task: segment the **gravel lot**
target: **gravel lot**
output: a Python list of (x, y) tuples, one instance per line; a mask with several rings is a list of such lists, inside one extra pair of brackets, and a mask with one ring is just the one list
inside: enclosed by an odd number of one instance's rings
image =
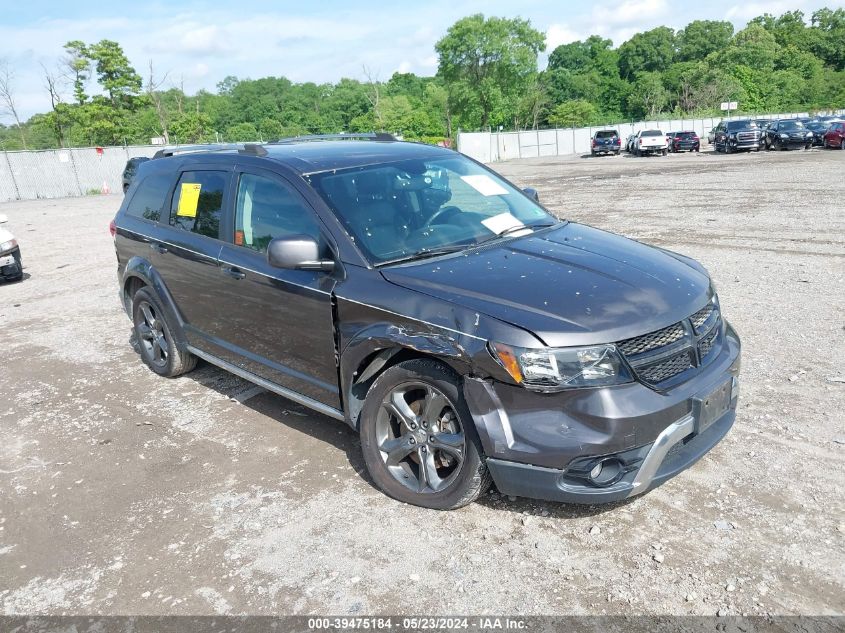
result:
[(160, 379), (145, 368), (129, 345), (129, 323), (118, 304), (114, 252), (107, 226), (121, 200), (116, 196), (0, 204), (21, 243), (27, 279), (0, 287), (0, 612), (4, 614), (363, 614), (367, 613), (656, 614), (845, 614), (845, 368), (845, 214), (841, 189), (845, 152), (815, 150), (726, 156), (707, 153), (636, 159), (629, 157), (533, 159), (497, 165), (512, 181), (537, 188), (544, 203), (561, 215), (694, 256), (707, 265), (717, 284), (724, 312), (744, 339), (743, 380), (737, 424), (727, 438), (693, 468), (645, 497), (613, 506), (579, 507), (500, 497), (494, 492), (459, 512), (438, 513), (398, 504), (374, 489), (365, 474), (356, 436), (348, 428), (206, 365), (177, 380)]

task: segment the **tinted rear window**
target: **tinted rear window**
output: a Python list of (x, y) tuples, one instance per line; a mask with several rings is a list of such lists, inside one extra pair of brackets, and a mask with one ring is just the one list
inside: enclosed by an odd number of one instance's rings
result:
[(665, 134), (659, 130), (648, 130), (643, 132), (642, 132), (641, 136), (646, 137), (662, 136)]
[(596, 138), (601, 138), (601, 139), (617, 137), (618, 133), (612, 130), (607, 131), (600, 131), (596, 133)]
[(126, 209), (126, 213), (131, 216), (154, 221), (158, 221), (172, 182), (172, 175), (162, 173), (149, 175), (140, 183)]
[(679, 132), (675, 134), (675, 136), (686, 139), (694, 137), (698, 135), (694, 132), (689, 131), (685, 131), (683, 132)]

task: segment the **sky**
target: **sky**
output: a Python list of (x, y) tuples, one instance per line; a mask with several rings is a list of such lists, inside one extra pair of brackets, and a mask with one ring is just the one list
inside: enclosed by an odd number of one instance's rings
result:
[(44, 87), (42, 64), (52, 70), (63, 56), (62, 44), (72, 39), (90, 43), (109, 38), (120, 42), (135, 69), (147, 80), (151, 61), (158, 81), (166, 74), (164, 88), (181, 85), (190, 95), (200, 89), (214, 91), (217, 83), (229, 74), (243, 79), (282, 75), (294, 81), (334, 82), (343, 77), (366, 79), (365, 67), (373, 79), (387, 80), (395, 71), (432, 75), (438, 70), (434, 44), (456, 20), (473, 13), (530, 19), (533, 26), (546, 34), (547, 53), (559, 45), (597, 34), (610, 39), (618, 46), (634, 33), (662, 25), (680, 29), (694, 19), (725, 19), (742, 28), (749, 19), (767, 12), (776, 15), (799, 8), (808, 17), (816, 8), (845, 6), (845, 0), (806, 0), (674, 2), (667, 0), (598, 0), (594, 2), (559, 0), (434, 0), (394, 2), (319, 0), (277, 1), (261, 0), (211, 1), (147, 0), (132, 2), (72, 0), (0, 0), (0, 55), (14, 71), (13, 82), (19, 114), (24, 118), (50, 109), (49, 95)]

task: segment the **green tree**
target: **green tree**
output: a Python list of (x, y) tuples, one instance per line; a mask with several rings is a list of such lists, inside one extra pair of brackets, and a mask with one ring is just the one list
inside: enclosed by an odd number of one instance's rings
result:
[(825, 63), (835, 70), (845, 70), (845, 9), (839, 8), (832, 10), (828, 8), (818, 10), (812, 14), (811, 24), (815, 35), (810, 45), (811, 51)]
[(641, 72), (634, 81), (631, 92), (628, 98), (628, 108), (635, 117), (653, 117), (660, 112), (668, 102), (669, 95), (662, 82), (660, 74), (656, 72)]
[[(505, 101), (530, 84), (537, 71), (537, 57), (539, 52), (545, 50), (544, 35), (532, 27), (529, 21), (518, 18), (511, 19), (492, 17), (485, 19), (481, 13), (459, 20), (449, 28), (446, 35), (438, 41), (435, 47), (439, 57), (438, 75), (449, 85), (454, 107), (458, 113), (466, 116), (475, 111), (480, 114), (479, 126), (486, 127), (491, 124), (491, 118), (497, 111), (501, 111)], [(511, 118), (503, 112), (500, 116), (506, 120)]]
[(636, 34), (619, 47), (619, 69), (622, 77), (631, 80), (635, 78), (638, 73), (645, 72), (662, 71), (668, 68), (674, 60), (675, 54), (675, 34), (671, 28), (661, 26), (648, 31)]
[(74, 40), (64, 44), (64, 49), (67, 55), (65, 59), (65, 64), (73, 80), (73, 90), (76, 103), (80, 105), (84, 104), (87, 99), (85, 91), (85, 85), (90, 76), (90, 68), (91, 62), (88, 49), (84, 42), (78, 40)]
[(725, 21), (697, 20), (692, 22), (676, 34), (677, 48), (677, 57), (679, 61), (700, 61), (713, 52), (722, 50), (728, 46), (734, 33), (734, 28), (731, 22)]
[(87, 47), (88, 58), (93, 62), (99, 83), (107, 93), (112, 105), (119, 107), (135, 107), (135, 98), (140, 95), (142, 87), (142, 80), (140, 76), (131, 65), (122, 48), (117, 42), (105, 39)]
[(579, 99), (566, 101), (555, 106), (548, 118), (550, 123), (557, 127), (579, 127), (587, 125), (596, 120), (597, 110), (595, 106), (588, 101)]

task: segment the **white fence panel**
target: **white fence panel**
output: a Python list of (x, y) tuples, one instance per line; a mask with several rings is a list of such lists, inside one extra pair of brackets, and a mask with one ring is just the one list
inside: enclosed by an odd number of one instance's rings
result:
[(461, 144), (463, 148), (462, 152), (482, 162), (494, 162), (498, 160), (498, 153), (490, 151), (493, 145), (490, 134), (485, 132), (479, 132), (475, 133), (461, 133)]
[(508, 160), (521, 158), (520, 153), (519, 136), (518, 132), (497, 133), (498, 147), (498, 152), (499, 160)]
[(558, 155), (557, 134), (555, 130), (542, 130), (537, 132), (538, 138), (538, 152), (540, 156), (554, 156)]
[(518, 132), (519, 146), (519, 154), (521, 158), (530, 158), (539, 156), (539, 150), (538, 135), (536, 131)]

